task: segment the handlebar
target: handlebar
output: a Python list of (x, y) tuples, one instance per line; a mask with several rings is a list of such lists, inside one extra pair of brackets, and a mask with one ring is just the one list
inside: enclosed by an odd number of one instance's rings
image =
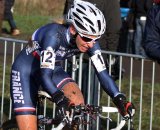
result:
[[(117, 127), (110, 130), (121, 130), (124, 126), (126, 122), (125, 120), (121, 120), (121, 121)], [(50, 129), (53, 130), (62, 130), (66, 124), (65, 122), (61, 122), (57, 127)]]
[[(85, 115), (82, 114), (78, 115), (74, 115), (73, 117), (73, 115), (75, 111), (81, 113), (81, 112), (87, 114), (89, 114), (90, 118), (93, 115), (97, 115), (95, 116), (105, 119), (109, 119), (107, 120), (113, 121), (108, 117), (106, 117), (101, 114), (102, 113), (114, 113), (118, 112), (118, 109), (114, 107), (103, 107), (88, 105), (84, 105), (86, 106), (73, 106), (72, 110), (70, 114), (70, 117), (68, 117), (70, 120), (71, 123), (75, 118), (79, 118), (79, 119), (83, 116)], [(67, 124), (65, 120), (66, 119), (62, 119), (62, 120), (58, 125), (57, 127), (50, 129), (53, 130), (60, 130)], [(39, 96), (46, 98), (48, 98), (50, 100), (52, 99), (50, 95), (47, 93), (43, 91), (40, 91), (38, 92)], [(125, 124), (126, 122), (126, 121), (122, 119), (121, 121), (116, 128), (110, 129), (113, 130), (121, 130)]]
[[(104, 107), (90, 106), (92, 107), (88, 106), (90, 107), (86, 106), (81, 106), (83, 107), (76, 107), (72, 108), (76, 111), (80, 111), (78, 112), (83, 113), (83, 114), (76, 116), (78, 115), (73, 116), (73, 118), (82, 117), (84, 113), (86, 114), (92, 115), (92, 114), (97, 116), (98, 117), (108, 119), (111, 121), (113, 121), (108, 117), (102, 116), (101, 113), (104, 112), (110, 112), (108, 113), (114, 112), (118, 112), (118, 109), (114, 107)], [(118, 124), (116, 128), (110, 129), (113, 130), (120, 130), (122, 129), (126, 122), (126, 121), (122, 119), (120, 123)], [(64, 119), (57, 127), (50, 129), (53, 130), (60, 130), (67, 124)]]

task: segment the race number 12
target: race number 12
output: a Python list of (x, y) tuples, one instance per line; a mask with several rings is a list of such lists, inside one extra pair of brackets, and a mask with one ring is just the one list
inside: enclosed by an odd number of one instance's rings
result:
[(43, 50), (45, 51), (41, 51), (41, 57), (40, 66), (41, 68), (45, 68), (54, 69), (55, 65), (55, 54), (53, 50)]

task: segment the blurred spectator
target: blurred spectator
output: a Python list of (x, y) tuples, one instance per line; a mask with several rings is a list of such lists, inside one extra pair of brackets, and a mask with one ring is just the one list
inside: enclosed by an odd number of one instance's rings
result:
[(4, 12), (4, 0), (0, 0), (0, 35), (2, 30), (2, 25)]
[(18, 29), (17, 28), (16, 24), (13, 17), (13, 9), (12, 11), (15, 0), (5, 0), (5, 4), (4, 15), (4, 19), (6, 22), (7, 20), (10, 26), (10, 34), (14, 36), (19, 35), (20, 34), (20, 30)]
[(131, 1), (133, 0), (120, 0), (121, 17), (122, 21), (122, 26), (120, 36), (119, 47), (119, 51), (122, 52), (127, 53), (125, 52), (129, 53), (133, 53), (134, 51), (133, 41), (134, 31), (135, 26), (134, 25), (134, 18), (133, 11), (131, 7)]
[(137, 55), (139, 55), (146, 56), (143, 47), (142, 49), (143, 37), (144, 29), (146, 21), (146, 16), (148, 11), (153, 5), (153, 1), (151, 0), (132, 0), (132, 8), (134, 12), (136, 25), (135, 25), (136, 27), (134, 37), (135, 53)]
[(154, 0), (155, 4), (150, 10), (147, 15), (147, 19), (144, 33), (144, 41), (143, 46), (148, 57), (153, 59), (159, 62), (160, 64), (160, 0)]

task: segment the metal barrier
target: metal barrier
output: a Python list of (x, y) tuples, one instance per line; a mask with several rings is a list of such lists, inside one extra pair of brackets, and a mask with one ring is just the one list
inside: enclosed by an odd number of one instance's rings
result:
[[(120, 58), (117, 64), (118, 68), (118, 80), (116, 81), (117, 85), (121, 91), (125, 93), (129, 101), (131, 101), (135, 104), (136, 108), (136, 114), (134, 118), (134, 123), (135, 129), (140, 130), (146, 129), (150, 130), (159, 129), (158, 125), (160, 122), (160, 113), (157, 108), (158, 108), (160, 104), (158, 98), (159, 100), (158, 88), (160, 80), (159, 74), (158, 72), (160, 69), (156, 62), (150, 60), (144, 57), (130, 54), (112, 52), (106, 51), (102, 51), (103, 55), (109, 60), (108, 70), (110, 75), (113, 76), (114, 67), (112, 63), (116, 57)], [(93, 103), (99, 105), (104, 105), (108, 106), (113, 105), (108, 96), (104, 92), (101, 88), (94, 71), (91, 62), (83, 53), (78, 56), (74, 56), (70, 63), (67, 59), (65, 62), (65, 67), (64, 65), (65, 70), (71, 73), (73, 79), (76, 80), (79, 86), (82, 90), (85, 97), (87, 103)], [(1, 98), (0, 121), (1, 125), (4, 120), (12, 118), (12, 112), (10, 100), (9, 89), (10, 68), (16, 56), (24, 46), (27, 42), (27, 41), (11, 39), (9, 38), (4, 38), (0, 37), (0, 75), (1, 79), (0, 84), (2, 86), (0, 90)], [(108, 120), (101, 129), (109, 130), (110, 123)], [(97, 120), (96, 130), (99, 130), (99, 120)], [(45, 115), (47, 112), (47, 102), (45, 102)], [(119, 113), (115, 118), (118, 123), (119, 121)], [(130, 130), (130, 124), (129, 122), (126, 129)], [(91, 126), (88, 125), (87, 130), (91, 129), (92, 130)], [(109, 113), (108, 116), (113, 117)], [(54, 115), (54, 109), (53, 110), (53, 117)], [(68, 67), (70, 65), (73, 67)]]

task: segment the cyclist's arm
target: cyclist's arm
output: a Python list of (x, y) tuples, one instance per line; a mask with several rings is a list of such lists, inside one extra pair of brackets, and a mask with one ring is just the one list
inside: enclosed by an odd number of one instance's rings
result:
[(114, 97), (119, 93), (120, 93), (117, 86), (111, 77), (108, 73), (106, 69), (106, 68), (103, 58), (101, 54), (100, 48), (98, 43), (97, 43), (93, 45), (95, 46), (94, 47), (90, 49), (88, 53), (91, 59), (96, 71), (97, 76), (104, 90), (107, 94), (113, 98)]
[(143, 46), (145, 50), (147, 55), (151, 58), (160, 62), (160, 25), (159, 21), (160, 17), (160, 11), (158, 11), (158, 13), (156, 8), (152, 8), (148, 13), (147, 17), (145, 30), (144, 35), (144, 39)]
[(54, 93), (58, 90), (56, 86), (53, 82), (52, 80), (52, 76), (55, 65), (55, 57), (56, 59), (55, 51), (57, 47), (56, 38), (57, 37), (46, 35), (43, 40), (42, 51), (41, 49), (40, 63), (40, 67), (42, 87), (50, 94), (53, 95), (53, 93)]
[(43, 39), (43, 43), (42, 48), (43, 48), (41, 52), (40, 66), (42, 81), (42, 85), (46, 92), (47, 91), (52, 97), (52, 99), (56, 104), (59, 108), (59, 109), (61, 116), (65, 116), (66, 113), (65, 112), (68, 108), (69, 102), (68, 98), (66, 98), (63, 91), (59, 90), (52, 80), (53, 74), (55, 67), (56, 53), (56, 49), (57, 51), (60, 45), (60, 41), (58, 37), (57, 39), (57, 32), (56, 35), (48, 35)]

